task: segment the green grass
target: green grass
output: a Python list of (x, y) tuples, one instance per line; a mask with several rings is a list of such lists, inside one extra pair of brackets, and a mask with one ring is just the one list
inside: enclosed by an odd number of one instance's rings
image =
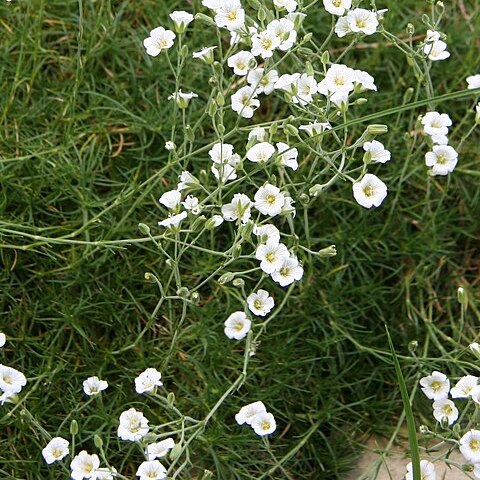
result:
[[(0, 406), (0, 473), (4, 479), (27, 480), (66, 478), (61, 468), (45, 466), (40, 452), (47, 441), (39, 426), (52, 435), (69, 436), (69, 425), (74, 418), (80, 425), (76, 448), (94, 451), (93, 435), (101, 435), (111, 463), (131, 479), (141, 458), (137, 452), (126, 458), (130, 447), (115, 436), (119, 413), (131, 406), (141, 409), (153, 424), (172, 418), (165, 408), (135, 394), (132, 380), (150, 365), (162, 371), (166, 391), (175, 393), (177, 406), (184, 414), (202, 419), (235, 380), (243, 366), (243, 348), (227, 340), (222, 329), (227, 312), (243, 308), (239, 289), (213, 281), (200, 288), (201, 302), (190, 309), (180, 327), (181, 303), (165, 301), (155, 319), (150, 318), (161, 295), (157, 285), (144, 280), (144, 272), (152, 272), (164, 283), (171, 276), (163, 254), (151, 241), (120, 246), (107, 243), (143, 237), (136, 226), (143, 221), (157, 234), (156, 222), (164, 215), (156, 199), (175, 182), (180, 166), (169, 164), (163, 143), (170, 138), (172, 105), (166, 99), (176, 86), (164, 57), (150, 59), (141, 44), (150, 29), (167, 21), (170, 10), (191, 9), (190, 2), (145, 0), (141, 2), (113, 1), (18, 0), (0, 3), (0, 204), (1, 326), (9, 342), (0, 354), (0, 362), (22, 370), (29, 380), (18, 406)], [(336, 244), (338, 257), (312, 260), (283, 310), (263, 335), (256, 355), (250, 359), (247, 378), (240, 390), (226, 400), (193, 446), (186, 478), (199, 479), (204, 468), (212, 470), (216, 479), (336, 479), (351, 469), (363, 434), (373, 432), (389, 436), (402, 412), (400, 391), (384, 328), (387, 323), (409, 392), (423, 375), (435, 368), (454, 376), (473, 371), (472, 357), (464, 349), (478, 336), (479, 176), (478, 133), (463, 143), (458, 167), (449, 178), (427, 178), (423, 157), (426, 147), (406, 136), (425, 107), (378, 119), (391, 130), (381, 139), (392, 152), (392, 162), (378, 169), (389, 188), (388, 200), (377, 211), (365, 211), (351, 199), (351, 186), (340, 183), (307, 206), (312, 250)], [(358, 117), (401, 105), (405, 90), (417, 84), (402, 54), (377, 36), (367, 39), (367, 48), (352, 49), (342, 61), (373, 74), (380, 91), (357, 109)], [(445, 29), (452, 58), (433, 67), (434, 84), (438, 95), (465, 88), (465, 76), (479, 72), (477, 43), (458, 7), (447, 5)], [(270, 441), (270, 451), (250, 430), (236, 425), (234, 415), (242, 405), (261, 398), (276, 418), (279, 428)], [(426, 3), (412, 0), (401, 2), (385, 1), (388, 30), (400, 34), (427, 9)], [(181, 88), (201, 95), (188, 112), (196, 121), (210, 92), (208, 69), (188, 59), (189, 74)], [(473, 97), (445, 102), (437, 108), (453, 118), (452, 143), (456, 146), (472, 121)], [(181, 274), (186, 286), (194, 286), (212, 272), (214, 257), (187, 252)], [(93, 374), (109, 380), (110, 388), (102, 398), (87, 402), (82, 396), (82, 381)], [(329, 30), (329, 18), (318, 4), (306, 21), (320, 43)], [(197, 23), (189, 30), (190, 52), (211, 42), (205, 26)], [(456, 288), (464, 285), (470, 301), (462, 329)], [(413, 411), (425, 422), (433, 422), (427, 402), (417, 399)], [(195, 172), (209, 168), (207, 152), (194, 155), (189, 163)], [(471, 25), (478, 30), (479, 5), (465, 2)], [(212, 131), (198, 131), (196, 149), (212, 142)], [(228, 226), (215, 241), (218, 249), (231, 246)], [(259, 112), (258, 121), (272, 121), (277, 104)], [(304, 235), (303, 207), (297, 201), (298, 235)], [(338, 39), (332, 43), (332, 61), (348, 43)], [(360, 136), (367, 124), (352, 126), (352, 138)], [(282, 289), (271, 287), (278, 305), (285, 294)], [(407, 349), (412, 339), (419, 342), (415, 357)], [(253, 275), (245, 280), (251, 289), (257, 280)], [(164, 241), (163, 247), (171, 253), (173, 246)]]

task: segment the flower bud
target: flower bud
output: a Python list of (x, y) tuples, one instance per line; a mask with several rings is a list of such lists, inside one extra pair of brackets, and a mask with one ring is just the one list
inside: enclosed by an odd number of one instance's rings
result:
[(310, 42), (313, 36), (313, 34), (312, 32), (308, 32), (303, 38), (301, 42), (301, 44), (307, 43)]
[(314, 72), (315, 73), (312, 65), (311, 62), (307, 61), (305, 65), (305, 70), (308, 76), (314, 76)]
[(219, 91), (216, 96), (216, 102), (218, 106), (223, 107), (225, 104), (225, 98), (222, 92)]
[(463, 287), (459, 287), (457, 290), (457, 299), (460, 304), (465, 306), (466, 302), (466, 293)]
[(429, 433), (429, 431), (428, 427), (424, 425), (420, 425), (419, 430), (419, 432), (423, 435), (425, 435)]
[(169, 392), (167, 396), (167, 401), (170, 406), (174, 406), (173, 405), (175, 401), (175, 396), (174, 392)]
[(310, 201), (310, 197), (307, 194), (303, 193), (299, 196), (299, 200), (302, 205), (306, 206), (308, 205)]
[(379, 135), (384, 134), (388, 132), (388, 128), (386, 125), (380, 124), (372, 124), (367, 127), (367, 133), (370, 135)]
[(178, 443), (177, 442), (170, 452), (169, 458), (172, 460), (174, 460), (178, 458), (181, 455), (183, 448), (181, 444), (182, 443)]
[(234, 259), (236, 259), (241, 255), (242, 247), (241, 243), (238, 243), (233, 246), (232, 257)]
[(76, 420), (72, 420), (70, 424), (70, 433), (73, 437), (74, 436), (78, 434), (78, 423)]
[(320, 184), (316, 184), (309, 189), (309, 195), (313, 197), (317, 197), (325, 188), (325, 186)]
[(235, 275), (231, 272), (227, 272), (219, 277), (218, 282), (219, 283), (222, 285), (223, 285), (230, 282), (234, 279)]
[(181, 57), (184, 59), (186, 59), (188, 55), (189, 51), (188, 49), (188, 45), (184, 44), (186, 45), (183, 45), (181, 50), (180, 53)]
[(246, 284), (245, 283), (244, 279), (240, 278), (235, 278), (232, 283), (234, 287), (242, 287)]
[(223, 135), (225, 132), (225, 126), (223, 124), (219, 124), (217, 127), (217, 129), (220, 135)]
[(257, 17), (260, 22), (266, 21), (265, 20), (267, 15), (265, 9), (262, 7), (261, 6), (258, 10)]
[(414, 25), (410, 23), (408, 23), (406, 29), (406, 31), (409, 36), (413, 36), (415, 31)]
[(272, 123), (272, 124), (269, 129), (272, 136), (276, 134), (278, 130), (278, 124), (276, 123)]
[(288, 124), (283, 126), (284, 130), (289, 134), (293, 136), (298, 136), (298, 129), (293, 125)]
[(322, 53), (321, 57), (321, 61), (322, 65), (326, 66), (327, 65), (330, 63), (330, 57), (329, 52), (327, 49), (326, 51)]
[(95, 434), (94, 437), (94, 445), (99, 449), (101, 449), (103, 446), (103, 441), (101, 437), (97, 434)]
[(223, 74), (223, 68), (221, 63), (217, 61), (216, 60), (213, 64), (213, 68), (214, 72), (218, 78), (219, 77)]
[(413, 96), (414, 90), (412, 87), (409, 87), (405, 92), (403, 99), (403, 103), (405, 104), (409, 102)]
[(196, 291), (191, 293), (191, 300), (196, 303), (199, 302), (200, 298), (201, 298), (199, 293)]
[(325, 257), (323, 258), (330, 257), (338, 255), (337, 254), (336, 246), (334, 245), (332, 245), (330, 246), (320, 250), (318, 253), (319, 258), (320, 257)]
[(410, 353), (414, 354), (416, 350), (418, 347), (418, 341), (416, 340), (414, 340), (408, 343), (408, 349)]
[(190, 295), (190, 294), (189, 290), (185, 287), (180, 287), (177, 291), (177, 296), (181, 297), (179, 298), (188, 299)]
[(222, 224), (224, 220), (222, 216), (218, 215), (214, 215), (214, 216), (208, 219), (205, 223), (205, 228), (209, 230), (212, 230)]
[(247, 0), (247, 2), (251, 7), (255, 9), (259, 9), (261, 6), (262, 5), (260, 1), (258, 0)]
[(368, 101), (368, 99), (362, 97), (357, 99), (353, 102), (353, 105), (363, 105), (367, 103)]
[(144, 235), (150, 235), (150, 227), (147, 225), (143, 223), (139, 223), (138, 226), (140, 232)]
[(214, 117), (217, 111), (217, 104), (211, 99), (208, 104), (206, 109), (209, 116), (212, 118)]
[(216, 25), (213, 19), (209, 16), (202, 13), (198, 13), (194, 16), (196, 20), (201, 21), (211, 26), (216, 26)]
[(191, 126), (187, 124), (184, 130), (185, 137), (189, 142), (193, 142), (195, 139), (195, 135)]

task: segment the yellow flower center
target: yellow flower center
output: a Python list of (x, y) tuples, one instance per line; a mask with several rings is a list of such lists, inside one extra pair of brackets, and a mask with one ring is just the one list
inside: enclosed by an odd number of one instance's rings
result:
[(263, 421), (261, 424), (261, 426), (262, 430), (266, 430), (270, 429), (271, 425), (270, 422), (266, 421)]
[(359, 29), (367, 27), (366, 26), (366, 20), (362, 18), (356, 20), (356, 24)]
[(470, 449), (474, 451), (479, 451), (480, 449), (480, 440), (476, 439), (472, 439), (469, 444)]
[(235, 21), (237, 18), (237, 12), (234, 10), (233, 10), (228, 13), (227, 17), (229, 21)]
[(442, 165), (446, 163), (447, 162), (447, 158), (442, 154), (437, 155), (437, 163), (438, 163)]
[(434, 381), (430, 384), (430, 388), (435, 392), (436, 392), (440, 390), (442, 386), (442, 383), (438, 381)]
[(338, 8), (339, 7), (341, 6), (342, 2), (342, 0), (333, 0), (333, 5)]
[(234, 327), (234, 331), (235, 330), (239, 332), (243, 329), (243, 325), (244, 326), (242, 322), (237, 322)]
[(271, 48), (272, 44), (273, 43), (271, 39), (270, 39), (267, 38), (262, 41), (262, 46), (264, 50), (269, 50)]
[(261, 309), (263, 305), (262, 306), (262, 302), (258, 299), (256, 299), (253, 303), (254, 308), (258, 310), (259, 309)]
[(370, 185), (369, 185), (364, 188), (364, 194), (368, 197), (370, 197), (374, 195), (374, 190), (372, 186)]
[(266, 200), (268, 204), (272, 205), (276, 202), (276, 198), (275, 195), (271, 194), (269, 194), (266, 196)]
[(266, 254), (266, 260), (269, 262), (273, 262), (275, 259), (275, 254), (274, 252), (270, 252)]

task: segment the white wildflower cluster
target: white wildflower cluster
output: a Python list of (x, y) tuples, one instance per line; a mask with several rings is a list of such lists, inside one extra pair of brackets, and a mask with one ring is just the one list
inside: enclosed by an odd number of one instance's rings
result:
[(268, 435), (272, 433), (276, 430), (276, 422), (273, 414), (267, 412), (266, 408), (263, 402), (257, 401), (241, 408), (239, 412), (235, 415), (235, 419), (239, 425), (247, 424), (254, 430), (257, 435), (262, 436)]
[[(424, 377), (420, 380), (420, 384), (424, 393), (429, 399), (433, 400), (433, 417), (441, 424), (443, 428), (447, 428), (455, 423), (459, 418), (459, 411), (453, 399), (460, 402), (463, 401), (466, 409), (469, 405), (468, 399), (474, 402), (472, 403), (480, 406), (480, 390), (479, 377), (472, 375), (466, 375), (462, 377), (452, 387), (447, 376), (441, 372), (435, 371), (430, 375)], [(459, 448), (466, 462), (473, 465), (473, 471), (476, 477), (480, 479), (480, 430), (471, 429), (464, 433), (459, 442)], [(427, 476), (427, 478), (434, 478), (434, 470), (428, 461), (429, 465), (424, 465), (433, 476)], [(475, 348), (470, 349), (475, 352)], [(465, 411), (462, 417), (465, 417)]]
[(427, 34), (424, 41), (423, 46), (423, 52), (429, 60), (433, 61), (437, 61), (444, 60), (450, 57), (450, 53), (446, 50), (448, 45), (440, 38), (445, 38), (445, 35), (440, 32), (433, 30), (427, 30)]
[[(169, 437), (157, 442), (157, 435), (151, 433), (149, 421), (142, 412), (131, 408), (120, 413), (117, 435), (121, 440), (136, 442), (142, 450), (145, 460), (138, 467), (136, 475), (141, 480), (159, 480), (167, 478), (167, 469), (158, 459), (166, 456), (176, 445), (174, 439)], [(70, 463), (70, 477), (74, 480), (99, 480), (103, 479), (112, 480), (120, 475), (116, 468), (110, 465), (101, 466), (100, 457), (95, 453), (90, 453), (86, 450), (82, 450), (73, 457)], [(139, 394), (156, 395), (158, 388), (163, 386), (161, 379), (161, 374), (156, 368), (147, 368), (134, 379), (135, 391)], [(62, 460), (70, 454), (70, 442), (62, 437), (58, 436), (51, 439), (42, 450), (42, 455), (45, 461), (49, 465)], [(83, 384), (84, 393), (89, 396), (95, 396), (108, 387), (108, 383), (94, 376), (86, 379)], [(149, 433), (148, 441), (144, 440)], [(76, 434), (75, 430), (71, 433)]]
[(453, 171), (458, 161), (458, 154), (454, 148), (448, 144), (448, 133), (449, 127), (453, 124), (448, 114), (432, 111), (425, 113), (421, 120), (423, 126), (424, 134), (430, 138), (433, 144), (432, 151), (427, 152), (425, 156), (425, 162), (428, 167), (431, 167), (431, 174), (444, 176)]
[[(19, 394), (27, 382), (25, 375), (21, 372), (14, 368), (6, 365), (0, 364), (0, 405), (4, 405), (6, 402), (11, 403), (15, 403)], [(0, 348), (4, 347), (7, 340), (6, 335), (2, 332), (0, 332)]]

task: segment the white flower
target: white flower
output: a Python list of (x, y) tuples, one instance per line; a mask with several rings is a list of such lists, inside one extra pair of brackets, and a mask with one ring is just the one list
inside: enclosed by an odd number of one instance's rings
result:
[(223, 3), (224, 0), (202, 0), (201, 2), (203, 6), (204, 6), (210, 9), (215, 10), (219, 9)]
[(194, 16), (186, 11), (175, 11), (169, 14), (170, 17), (174, 23), (177, 33), (183, 33), (188, 25), (190, 23), (194, 20)]
[(276, 242), (274, 240), (270, 240), (265, 244), (260, 244), (257, 248), (255, 256), (257, 260), (261, 260), (260, 267), (265, 273), (270, 274), (279, 269), (283, 266), (285, 260), (289, 258), (289, 253), (287, 248), (284, 244)]
[(278, 244), (280, 241), (280, 233), (278, 229), (275, 225), (271, 224), (266, 224), (261, 226), (254, 225), (253, 229), (253, 233), (258, 237), (261, 243), (273, 242)]
[(102, 468), (98, 468), (95, 472), (95, 480), (113, 480), (116, 476), (117, 470), (113, 467), (100, 467)]
[(180, 180), (177, 186), (177, 190), (181, 191), (185, 189), (194, 187), (198, 185), (199, 183), (197, 179), (191, 174), (187, 171), (183, 171), (179, 176), (179, 180)]
[(436, 134), (430, 136), (431, 140), (432, 140), (433, 144), (440, 145), (447, 145), (448, 143), (448, 139), (446, 135)]
[(233, 166), (239, 163), (240, 159), (239, 155), (234, 153), (234, 149), (233, 145), (224, 143), (218, 142), (209, 150), (209, 155), (213, 162), (219, 164), (225, 164), (227, 163)]
[(314, 136), (319, 135), (325, 131), (332, 129), (331, 125), (327, 122), (323, 123), (315, 121), (314, 123), (309, 122), (309, 124), (307, 125), (303, 125), (299, 126), (299, 130), (303, 130), (307, 132), (309, 136), (313, 137)]
[(154, 393), (158, 387), (162, 387), (163, 385), (161, 378), (161, 373), (154, 368), (148, 368), (135, 378), (135, 389), (138, 394), (149, 393)]
[(221, 225), (224, 221), (224, 218), (220, 215), (213, 215), (212, 217), (205, 222), (205, 227), (210, 230), (212, 230), (217, 227)]
[(181, 192), (178, 190), (169, 190), (171, 191), (164, 192), (161, 197), (160, 196), (159, 203), (160, 203), (169, 209), (173, 210), (174, 209), (180, 204), (181, 200)]
[(192, 55), (193, 58), (202, 60), (204, 63), (208, 64), (212, 64), (214, 60), (214, 51), (217, 47), (218, 46), (213, 46), (211, 47), (207, 47), (197, 52), (194, 52)]
[(433, 402), (433, 416), (438, 422), (442, 422), (443, 418), (447, 418), (448, 422), (448, 425), (452, 425), (458, 418), (459, 413), (453, 401), (444, 398)]
[(254, 140), (254, 139), (259, 142), (263, 142), (267, 141), (268, 137), (268, 133), (266, 129), (262, 127), (256, 126), (249, 132), (248, 136), (248, 140)]
[(468, 85), (467, 89), (475, 89), (480, 88), (480, 74), (476, 74), (474, 75), (468, 76), (466, 80)]
[(27, 380), (24, 374), (14, 368), (0, 364), (0, 390), (7, 393), (14, 394), (19, 393), (26, 384)]
[(251, 51), (254, 56), (262, 56), (263, 59), (272, 57), (275, 49), (280, 46), (281, 41), (274, 31), (268, 29), (257, 34), (252, 37), (252, 47)]
[(215, 22), (219, 28), (225, 27), (230, 31), (234, 31), (238, 30), (242, 28), (245, 22), (245, 11), (241, 7), (239, 0), (223, 0), (223, 1), (218, 9), (216, 9)]
[(250, 294), (247, 298), (247, 303), (249, 308), (251, 312), (258, 316), (264, 316), (268, 314), (274, 306), (274, 300), (266, 290), (260, 289), (255, 293)]
[(345, 11), (350, 9), (352, 5), (352, 0), (323, 0), (323, 4), (327, 12), (331, 13), (331, 14), (339, 16), (344, 15)]
[(450, 57), (450, 53), (446, 49), (448, 45), (444, 42), (439, 40), (424, 46), (423, 50), (430, 60), (435, 61), (443, 60)]
[(288, 195), (286, 195), (285, 198), (285, 202), (283, 206), (281, 211), (281, 215), (292, 214), (294, 218), (296, 214), (295, 206), (294, 208), (293, 204), (295, 203), (293, 199)]
[(271, 413), (261, 412), (256, 415), (253, 419), (251, 426), (254, 430), (257, 435), (262, 436), (270, 434), (274, 432), (276, 428), (276, 423), (274, 417)]
[(165, 148), (167, 151), (171, 151), (175, 150), (176, 147), (174, 142), (171, 141), (167, 141), (165, 144)]
[(6, 340), (6, 335), (2, 332), (0, 332), (0, 348), (3, 348), (5, 346)]
[[(435, 468), (434, 464), (426, 460), (421, 460), (420, 462), (421, 480), (436, 480), (436, 475)], [(407, 466), (407, 472), (404, 480), (413, 480), (413, 466), (411, 462)]]
[(235, 167), (227, 163), (225, 164), (220, 164), (214, 163), (211, 167), (211, 172), (214, 174), (215, 178), (219, 180), (224, 183), (233, 180), (237, 178), (236, 170)]
[(427, 152), (425, 156), (425, 162), (428, 167), (432, 167), (432, 175), (446, 175), (454, 170), (458, 160), (458, 154), (453, 147), (446, 145), (436, 145), (432, 148), (433, 152)]
[(254, 207), (258, 210), (265, 215), (274, 216), (280, 213), (285, 202), (285, 198), (278, 187), (270, 184), (266, 184), (266, 185), (259, 188), (254, 197), (255, 202)]
[(333, 64), (328, 70), (323, 80), (318, 83), (318, 92), (324, 95), (328, 95), (330, 93), (348, 93), (354, 90), (354, 83), (356, 80), (356, 75), (354, 70), (342, 64)]
[(291, 148), (285, 143), (280, 142), (276, 144), (278, 151), (278, 156), (280, 165), (291, 168), (293, 170), (297, 170), (298, 166), (298, 148)]
[(380, 206), (387, 195), (387, 187), (379, 178), (372, 174), (367, 173), (360, 181), (353, 183), (353, 195), (358, 204), (366, 208), (376, 207)]
[(191, 211), (194, 215), (198, 215), (201, 211), (201, 208), (199, 204), (199, 200), (198, 198), (191, 195), (188, 195), (182, 203), (182, 204), (185, 209), (186, 210)]
[(364, 143), (363, 148), (366, 153), (364, 157), (367, 161), (375, 163), (385, 163), (391, 159), (391, 153), (385, 149), (383, 144), (376, 140), (372, 140), (374, 141)]
[(251, 425), (253, 420), (257, 415), (262, 413), (266, 413), (266, 408), (262, 401), (258, 401), (247, 405), (241, 408), (239, 412), (235, 416), (236, 422), (240, 425), (246, 424)]
[(377, 88), (374, 82), (374, 77), (372, 76), (367, 72), (360, 70), (354, 70), (355, 78), (355, 83), (359, 84), (362, 88), (362, 90), (370, 90), (377, 91)]
[(429, 399), (435, 400), (439, 400), (447, 398), (450, 388), (450, 383), (446, 375), (438, 371), (434, 371), (431, 375), (424, 377), (420, 379), (420, 383), (422, 390)]
[(285, 9), (289, 12), (293, 12), (297, 9), (298, 4), (296, 0), (273, 0), (273, 3), (275, 7), (280, 10)]
[(334, 30), (338, 37), (341, 38), (351, 33), (352, 33), (348, 20), (346, 16), (343, 16), (338, 19), (336, 23), (335, 28)]
[(176, 37), (175, 33), (160, 26), (150, 31), (150, 37), (144, 39), (143, 43), (145, 48), (148, 55), (153, 56), (158, 56), (162, 50), (166, 50), (172, 47), (174, 38)]
[(480, 353), (480, 344), (476, 342), (472, 342), (474, 343), (469, 344), (469, 348), (472, 352), (476, 353)]
[(249, 86), (246, 86), (239, 89), (236, 93), (232, 95), (231, 99), (232, 109), (236, 112), (241, 116), (245, 118), (252, 118), (255, 110), (260, 106), (260, 101), (256, 98), (256, 94), (253, 88)]
[(287, 51), (292, 48), (295, 43), (297, 39), (297, 31), (296, 33), (294, 22), (286, 18), (283, 18), (279, 20), (274, 20), (270, 22), (267, 26), (267, 30), (271, 32), (278, 38), (279, 42), (277, 48), (282, 51)]
[(47, 464), (51, 464), (62, 459), (69, 454), (69, 441), (60, 437), (54, 437), (42, 450), (42, 455), (44, 459)]
[(247, 195), (238, 193), (233, 196), (231, 203), (223, 205), (221, 210), (224, 219), (228, 221), (234, 221), (240, 219), (241, 223), (246, 223), (250, 219), (251, 213), (251, 202)]
[(175, 215), (170, 215), (167, 219), (158, 222), (158, 225), (161, 226), (165, 227), (176, 226), (183, 220), (187, 217), (187, 213), (188, 212), (184, 211), (179, 214)]
[(257, 163), (266, 162), (274, 155), (275, 151), (275, 147), (271, 144), (267, 142), (262, 142), (253, 146), (248, 150), (246, 154), (246, 158), (252, 162)]
[[(17, 394), (12, 392), (6, 391), (0, 395), (0, 405), (4, 405), (6, 403), (15, 403), (15, 399), (17, 396)], [(1, 389), (0, 391), (1, 393)]]
[(274, 281), (280, 284), (280, 286), (284, 287), (289, 285), (295, 281), (299, 281), (303, 276), (304, 271), (302, 266), (299, 264), (298, 259), (294, 256), (284, 259), (283, 263), (278, 270), (271, 273), (271, 276)]
[(305, 13), (297, 12), (292, 12), (285, 15), (285, 18), (293, 22), (296, 28), (299, 29), (302, 24), (304, 20), (307, 16)]
[(239, 340), (243, 339), (249, 331), (251, 327), (251, 321), (247, 317), (245, 313), (241, 311), (236, 311), (230, 315), (224, 323), (225, 326), (224, 331), (225, 335), (230, 339), (234, 339)]
[(156, 443), (148, 444), (146, 451), (147, 457), (149, 461), (155, 460), (157, 458), (161, 458), (167, 455), (168, 451), (172, 449), (175, 445), (174, 439), (170, 438), (166, 439)]
[(374, 12), (364, 9), (360, 8), (356, 8), (356, 9), (348, 11), (346, 18), (351, 31), (355, 33), (361, 32), (367, 35), (370, 35), (376, 32), (379, 23), (376, 15)]
[(168, 97), (168, 100), (174, 100), (181, 109), (184, 109), (188, 107), (190, 100), (194, 98), (198, 98), (198, 95), (192, 92), (187, 93), (183, 93), (180, 88), (179, 91), (172, 94)]
[(144, 437), (149, 432), (148, 419), (142, 414), (144, 413), (138, 411), (131, 407), (129, 410), (122, 412), (119, 418), (120, 422), (117, 433), (122, 440), (137, 441)]
[(85, 394), (89, 396), (93, 396), (98, 394), (102, 391), (108, 388), (108, 381), (100, 380), (97, 376), (93, 376), (86, 379), (83, 383), (83, 389)]
[(167, 469), (157, 460), (150, 461), (146, 461), (142, 462), (137, 470), (136, 475), (141, 480), (161, 480), (167, 478)]
[(247, 81), (251, 87), (255, 90), (256, 94), (265, 93), (263, 94), (268, 95), (272, 93), (275, 87), (275, 84), (279, 78), (277, 70), (271, 70), (264, 74), (264, 68), (257, 68), (250, 71), (247, 76)]
[(87, 451), (83, 450), (74, 457), (70, 465), (71, 471), (71, 478), (75, 480), (90, 479), (95, 480), (96, 477), (95, 472), (99, 467), (100, 463), (99, 457), (95, 454), (90, 455)]
[(460, 440), (460, 450), (465, 459), (473, 464), (480, 464), (480, 430), (471, 429), (471, 430), (464, 434)]
[(425, 134), (433, 136), (434, 135), (448, 135), (448, 128), (453, 124), (448, 114), (441, 114), (437, 112), (433, 111), (434, 112), (428, 112), (422, 117), (421, 122), (424, 127)]
[(472, 375), (468, 375), (462, 377), (450, 391), (451, 398), (466, 398), (470, 396), (475, 386), (476, 388), (478, 381), (478, 377)]
[(473, 472), (473, 473), (476, 478), (480, 479), (480, 464), (476, 464), (472, 466), (474, 467)]
[(431, 43), (440, 40), (440, 33), (436, 31), (428, 29), (427, 32), (425, 39), (426, 44), (427, 43)]
[(250, 70), (254, 67), (255, 63), (255, 59), (251, 52), (245, 51), (241, 51), (228, 58), (227, 64), (231, 68), (233, 68), (234, 73), (239, 76), (243, 76), (247, 75)]
[(297, 89), (297, 93), (293, 98), (294, 103), (298, 103), (303, 106), (313, 101), (312, 95), (317, 94), (317, 83), (313, 76), (310, 76), (305, 73), (299, 77), (296, 85)]

